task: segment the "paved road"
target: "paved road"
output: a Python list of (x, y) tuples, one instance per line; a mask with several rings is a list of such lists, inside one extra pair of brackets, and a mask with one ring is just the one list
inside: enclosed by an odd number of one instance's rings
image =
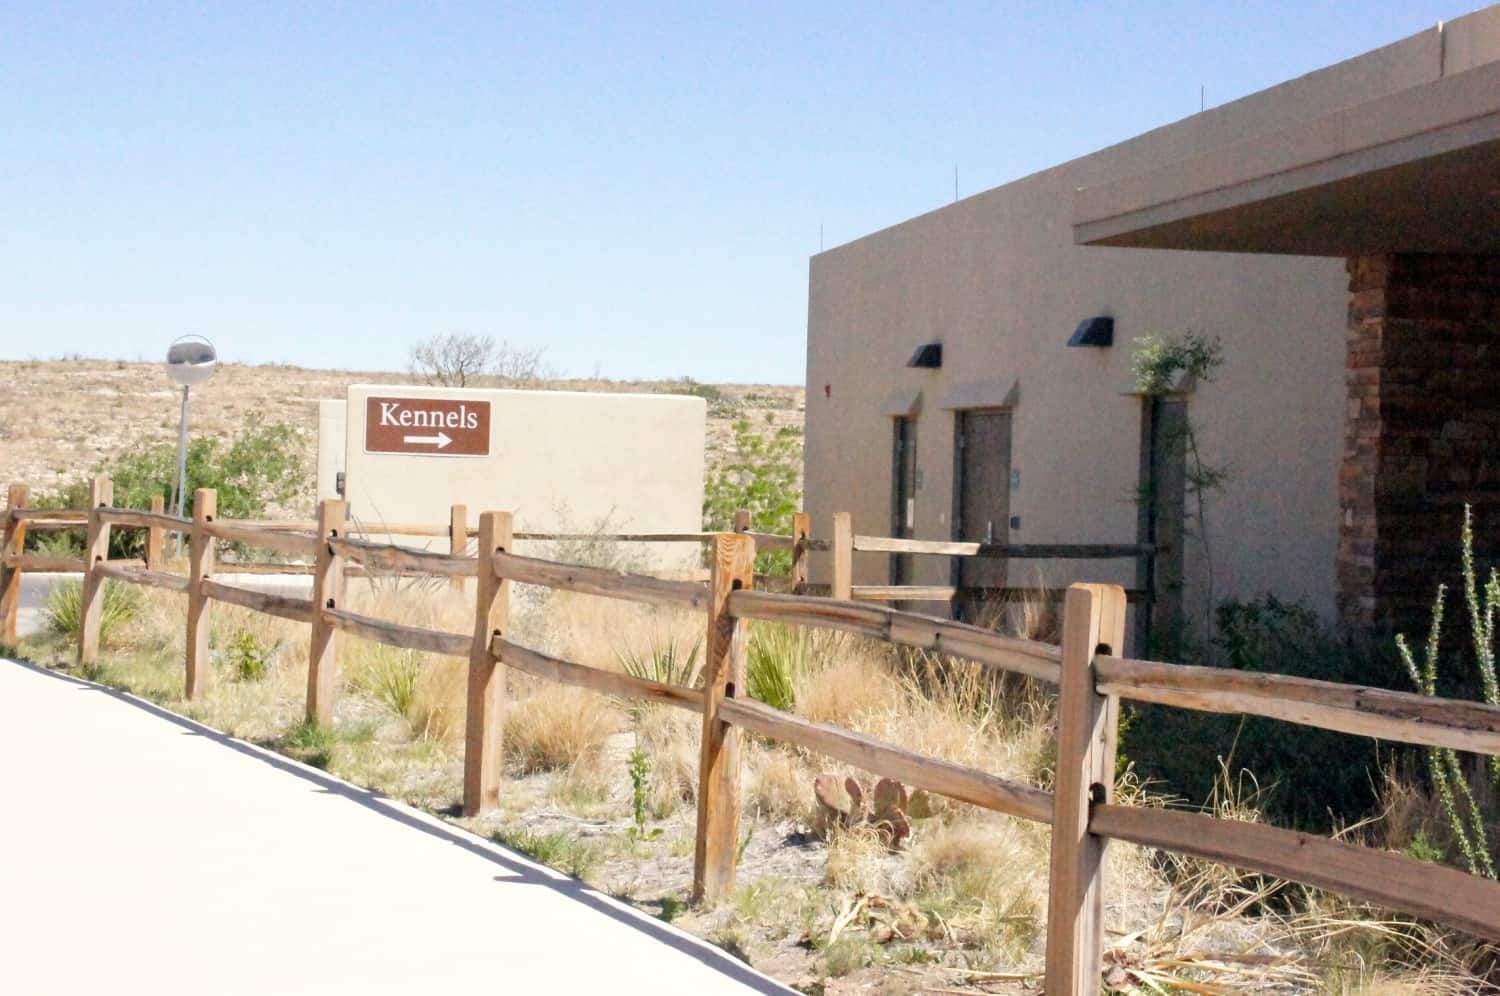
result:
[(15, 996), (81, 994), (289, 994), (466, 992), (483, 993), (790, 993), (717, 950), (522, 857), (418, 812), (117, 693), (0, 658), (0, 992)]

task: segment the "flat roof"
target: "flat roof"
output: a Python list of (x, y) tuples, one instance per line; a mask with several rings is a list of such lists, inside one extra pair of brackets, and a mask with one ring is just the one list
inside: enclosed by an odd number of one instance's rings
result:
[[(1500, 252), (1500, 8), (1495, 5), (1407, 40), (1404, 49), (1420, 82), (1325, 114), (1271, 129), (1246, 129), (1244, 137), (1179, 160), (1076, 190), (1073, 215), (1074, 241), (1086, 245), (1333, 256), (1383, 252)], [(1385, 48), (1340, 65), (1354, 69), (1390, 56)]]

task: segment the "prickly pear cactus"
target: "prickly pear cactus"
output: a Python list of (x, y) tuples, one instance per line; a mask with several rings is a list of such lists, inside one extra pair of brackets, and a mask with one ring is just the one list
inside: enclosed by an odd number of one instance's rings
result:
[(848, 776), (841, 781), (836, 774), (822, 774), (815, 779), (814, 790), (819, 803), (819, 831), (826, 833), (835, 826), (846, 828), (862, 825), (874, 830), (891, 849), (900, 849), (912, 834), (912, 820), (930, 817), (936, 810), (933, 797), (921, 790), (909, 795), (904, 785), (893, 778), (880, 778), (868, 794), (856, 779)]
[(872, 810), (868, 821), (891, 849), (899, 849), (911, 833), (911, 825), (907, 813), (908, 796), (905, 787), (895, 779), (881, 778), (874, 787)]

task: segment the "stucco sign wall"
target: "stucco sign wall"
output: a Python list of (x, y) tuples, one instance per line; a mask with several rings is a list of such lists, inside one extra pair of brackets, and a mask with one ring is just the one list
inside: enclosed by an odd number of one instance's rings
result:
[[(348, 389), (347, 404), (320, 406), (320, 495), (336, 495), (337, 472), (344, 471), (344, 492), (353, 522), (448, 523), (451, 504), (465, 504), (471, 527), (484, 510), (512, 511), (518, 532), (695, 532), (701, 528), (706, 404), (700, 397), (531, 390), (463, 389), (401, 385), (354, 385)], [(624, 552), (642, 557), (642, 567), (668, 570), (695, 566), (699, 550), (695, 544), (636, 544)]]
[(444, 398), (371, 396), (366, 399), (364, 450), (368, 453), (422, 454), (440, 456), (484, 456), (490, 453), (490, 402), (477, 400), (460, 401)]

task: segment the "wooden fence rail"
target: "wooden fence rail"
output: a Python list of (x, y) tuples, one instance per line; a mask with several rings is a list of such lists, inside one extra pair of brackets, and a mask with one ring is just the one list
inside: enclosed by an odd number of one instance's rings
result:
[[(187, 696), (201, 695), (206, 678), (207, 613), (214, 600), (310, 624), (307, 716), (329, 724), (337, 685), (337, 642), (340, 632), (424, 652), (468, 657), (469, 674), (464, 761), (464, 812), (474, 814), (498, 804), (507, 670), (632, 700), (661, 703), (699, 713), (703, 719), (693, 893), (697, 901), (716, 902), (732, 888), (740, 839), (740, 731), (780, 740), (966, 803), (1051, 826), (1046, 991), (1050, 994), (1097, 994), (1101, 986), (1105, 841), (1119, 839), (1298, 881), (1452, 925), (1486, 939), (1500, 940), (1500, 884), (1464, 872), (1346, 842), (1196, 813), (1118, 805), (1112, 799), (1118, 703), (1123, 698), (1203, 711), (1255, 715), (1354, 734), (1500, 756), (1500, 707), (1285, 676), (1183, 666), (1122, 656), (1126, 593), (1117, 585), (1072, 585), (1065, 594), (1062, 647), (1005, 636), (973, 625), (848, 600), (754, 591), (757, 536), (747, 528), (712, 536), (712, 568), (707, 585), (558, 563), (514, 554), (511, 515), (489, 511), (479, 516), (477, 553), (435, 553), (348, 538), (342, 502), (323, 502), (314, 532), (308, 536), (258, 523), (214, 521), (215, 494), (197, 492), (192, 523), (111, 507), (109, 481), (95, 481), (88, 518), (67, 521), (88, 531), (80, 660), (94, 659), (104, 580), (162, 586), (188, 594)], [(746, 627), (753, 620), (836, 629), (888, 644), (924, 648), (1059, 685), (1055, 780), (1050, 792), (777, 710), (745, 695)], [(703, 688), (678, 687), (552, 658), (508, 639), (510, 585), (514, 583), (704, 612), (706, 650)], [(473, 635), (441, 632), (353, 613), (345, 604), (345, 569), (352, 561), (370, 570), (476, 580)], [(304, 551), (310, 539), (317, 560), (311, 599), (272, 595), (214, 581), (213, 540)], [(185, 530), (192, 544), (186, 577), (107, 558), (110, 527)], [(29, 561), (20, 554), (28, 522), (25, 486), (12, 486), (5, 524), (0, 619), (13, 612), (17, 577)], [(803, 515), (783, 546), (803, 555), (811, 547)], [(846, 521), (834, 529), (832, 547), (841, 553), (859, 547)], [(446, 530), (451, 538), (471, 533), (456, 509)]]

